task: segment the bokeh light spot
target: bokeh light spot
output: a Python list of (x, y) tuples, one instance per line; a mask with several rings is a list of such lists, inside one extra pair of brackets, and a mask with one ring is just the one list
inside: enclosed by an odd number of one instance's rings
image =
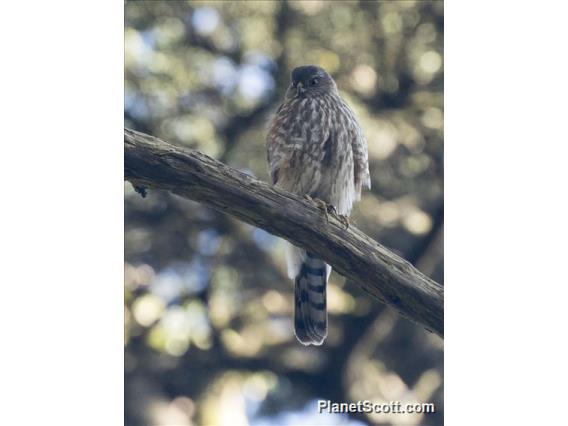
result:
[(430, 216), (424, 212), (417, 209), (412, 209), (403, 219), (403, 224), (406, 229), (413, 234), (420, 235), (426, 234), (430, 230), (432, 226), (432, 220)]
[(441, 67), (442, 63), (442, 59), (440, 54), (434, 51), (430, 51), (423, 53), (419, 60), (420, 66), (425, 72), (432, 74), (437, 72)]
[(134, 317), (139, 324), (146, 327), (149, 326), (157, 320), (161, 315), (165, 306), (162, 300), (157, 296), (150, 294), (146, 294), (135, 300), (132, 307), (132, 310)]
[(375, 86), (377, 80), (377, 76), (375, 70), (368, 65), (358, 65), (352, 73), (352, 79), (353, 87), (359, 92), (366, 95), (370, 95), (374, 92)]
[(220, 18), (218, 12), (214, 9), (210, 7), (202, 7), (195, 10), (191, 20), (194, 27), (196, 31), (200, 34), (204, 35), (208, 35), (214, 32), (218, 26), (220, 22)]

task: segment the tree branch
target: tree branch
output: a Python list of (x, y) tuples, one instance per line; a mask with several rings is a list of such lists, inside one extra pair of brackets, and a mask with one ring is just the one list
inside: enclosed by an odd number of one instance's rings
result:
[(342, 275), (352, 280), (366, 292), (375, 298), (391, 306), (404, 316), (443, 337), (443, 287), (424, 275), (408, 263), (351, 225), (347, 230), (339, 219), (331, 214), (326, 222), (320, 209), (312, 202), (258, 180), (244, 173), (223, 164), (199, 152), (178, 148), (150, 135), (125, 128), (125, 178), (135, 186), (165, 190), (186, 198), (201, 202), (211, 207), (287, 240), (296, 245), (315, 253)]

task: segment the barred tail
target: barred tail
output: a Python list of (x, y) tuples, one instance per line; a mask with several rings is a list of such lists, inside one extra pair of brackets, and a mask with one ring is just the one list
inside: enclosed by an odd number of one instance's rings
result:
[(327, 336), (326, 284), (331, 268), (323, 261), (314, 257), (311, 253), (308, 252), (302, 257), (299, 271), (295, 278), (295, 292), (294, 323), (295, 333), (298, 340), (305, 345), (321, 345)]

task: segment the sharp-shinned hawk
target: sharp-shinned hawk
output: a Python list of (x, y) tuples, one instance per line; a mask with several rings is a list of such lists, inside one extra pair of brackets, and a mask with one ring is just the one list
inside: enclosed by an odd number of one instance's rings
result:
[[(289, 192), (321, 200), (335, 208), (339, 215), (349, 216), (354, 202), (360, 199), (362, 187), (370, 188), (370, 178), (368, 164), (367, 143), (362, 130), (351, 109), (340, 96), (335, 82), (324, 69), (314, 66), (301, 66), (293, 70), (285, 99), (272, 120), (267, 136), (268, 161), (273, 184)], [(295, 284), (294, 327), (297, 338), (304, 345), (321, 345), (327, 335), (326, 285), (332, 268), (307, 250), (288, 245), (287, 250), (288, 274)]]

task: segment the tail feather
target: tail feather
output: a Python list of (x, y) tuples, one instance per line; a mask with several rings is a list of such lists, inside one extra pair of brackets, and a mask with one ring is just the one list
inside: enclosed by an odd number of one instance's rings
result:
[(295, 333), (299, 341), (305, 345), (321, 345), (327, 336), (326, 286), (331, 268), (326, 263), (319, 259), (315, 258), (309, 251), (303, 258), (298, 273), (295, 278), (295, 296), (294, 323)]

